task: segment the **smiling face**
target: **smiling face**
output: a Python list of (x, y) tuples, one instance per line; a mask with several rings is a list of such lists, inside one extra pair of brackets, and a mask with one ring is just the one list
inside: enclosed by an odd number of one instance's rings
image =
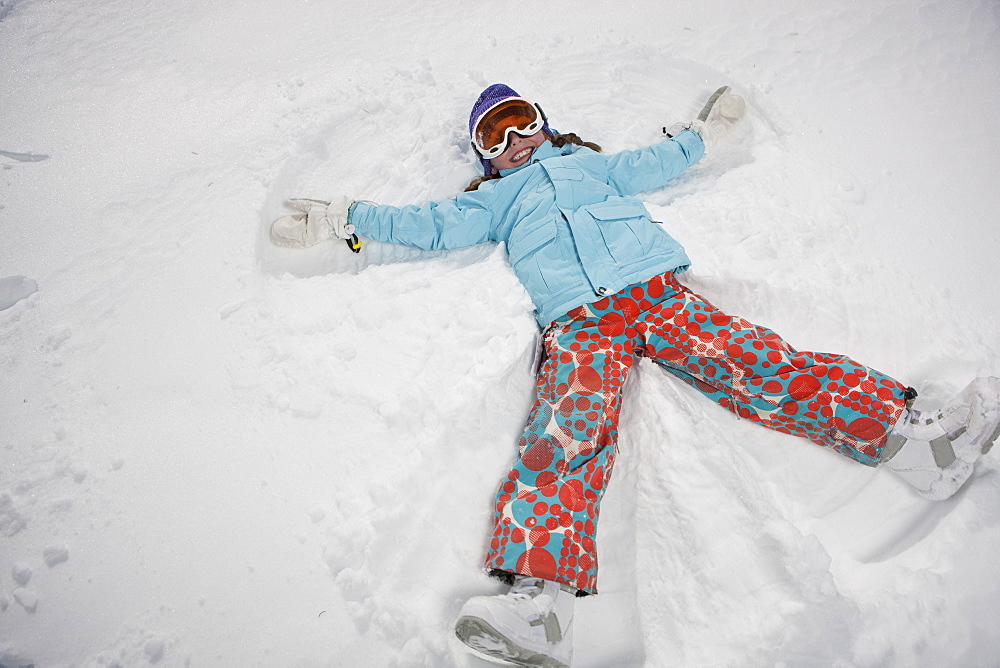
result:
[(490, 161), (495, 170), (516, 168), (526, 164), (530, 159), (535, 149), (548, 139), (543, 129), (527, 137), (522, 136), (515, 133), (510, 133), (510, 141), (505, 151), (499, 156)]

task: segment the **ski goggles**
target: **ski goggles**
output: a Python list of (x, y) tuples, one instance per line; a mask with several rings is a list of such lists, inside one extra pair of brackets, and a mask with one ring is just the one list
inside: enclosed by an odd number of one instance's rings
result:
[(506, 150), (511, 132), (525, 137), (533, 135), (544, 127), (546, 118), (540, 107), (522, 98), (515, 97), (503, 99), (487, 109), (476, 123), (472, 133), (473, 146), (482, 158), (491, 159), (499, 156)]

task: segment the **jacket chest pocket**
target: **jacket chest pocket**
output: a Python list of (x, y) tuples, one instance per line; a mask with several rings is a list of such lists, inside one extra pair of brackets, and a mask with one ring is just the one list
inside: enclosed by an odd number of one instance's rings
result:
[(587, 205), (583, 208), (594, 220), (611, 255), (618, 264), (626, 265), (643, 259), (653, 246), (654, 235), (661, 232), (653, 224), (644, 206), (639, 200), (616, 199)]
[(507, 241), (507, 250), (512, 265), (532, 255), (545, 246), (551, 243), (556, 238), (556, 228), (553, 222), (547, 221), (539, 225), (535, 226), (522, 225), (514, 228)]
[(509, 260), (516, 274), (531, 294), (549, 291), (550, 287), (545, 280), (543, 270), (544, 265), (551, 262), (556, 251), (555, 244), (557, 233), (555, 222), (547, 221), (539, 225), (530, 227), (524, 225), (514, 228), (507, 242), (507, 249)]

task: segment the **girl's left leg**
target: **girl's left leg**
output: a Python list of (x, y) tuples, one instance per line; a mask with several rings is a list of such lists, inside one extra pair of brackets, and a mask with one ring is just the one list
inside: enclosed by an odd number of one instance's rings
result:
[[(781, 432), (804, 437), (869, 466), (877, 466), (888, 437), (915, 392), (893, 378), (842, 355), (795, 350), (771, 330), (724, 313), (669, 275), (649, 281), (635, 308), (634, 326), (645, 338), (645, 355), (740, 417)], [(648, 311), (642, 308), (642, 300), (652, 298), (660, 302)]]
[(621, 323), (633, 325), (646, 338), (645, 354), (669, 371), (741, 417), (782, 432), (802, 436), (869, 466), (886, 465), (928, 499), (943, 500), (957, 492), (971, 476), (975, 464), (1000, 438), (1000, 377), (978, 377), (958, 396), (937, 411), (917, 411), (909, 406), (917, 392), (888, 376), (842, 355), (796, 351), (770, 330), (727, 315), (681, 284), (670, 274), (633, 289), (629, 299), (617, 297), (620, 311), (637, 314)]

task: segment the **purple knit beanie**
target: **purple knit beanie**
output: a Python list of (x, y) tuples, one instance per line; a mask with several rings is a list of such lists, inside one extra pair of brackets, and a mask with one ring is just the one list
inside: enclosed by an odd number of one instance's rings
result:
[[(476, 123), (485, 112), (495, 104), (503, 100), (514, 97), (521, 97), (516, 91), (504, 84), (497, 83), (489, 86), (482, 92), (473, 106), (469, 119), (469, 134), (471, 139)], [(492, 167), (488, 159), (481, 158), (481, 162), (485, 175), (491, 174)], [(552, 133), (546, 121), (542, 129), (551, 137)]]

